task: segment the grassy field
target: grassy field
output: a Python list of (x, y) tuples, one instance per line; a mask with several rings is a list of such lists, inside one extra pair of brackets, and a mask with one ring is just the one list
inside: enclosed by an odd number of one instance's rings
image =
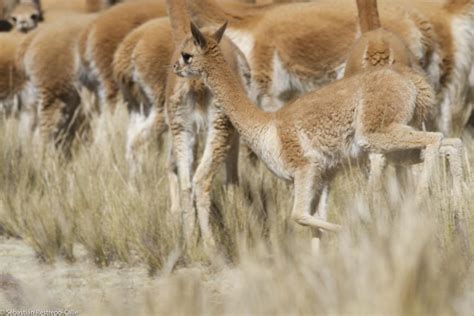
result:
[[(327, 234), (323, 241), (323, 255), (316, 258), (310, 255), (310, 232), (291, 222), (288, 217), (292, 202), (291, 187), (277, 179), (261, 165), (254, 166), (243, 157), (240, 164), (241, 186), (227, 189), (218, 179), (214, 188), (213, 230), (220, 248), (212, 258), (206, 256), (201, 242), (183, 250), (180, 246), (181, 234), (168, 212), (169, 205), (166, 168), (167, 144), (159, 150), (149, 149), (142, 176), (131, 182), (124, 153), (126, 114), (119, 111), (112, 119), (109, 140), (80, 148), (71, 162), (66, 163), (34, 146), (20, 146), (16, 119), (2, 120), (0, 132), (0, 309), (66, 309), (79, 311), (83, 315), (148, 315), (152, 314), (207, 315), (289, 314), (336, 315), (342, 314), (427, 315), (471, 315), (474, 308), (474, 175), (470, 161), (463, 198), (452, 197), (450, 178), (442, 161), (433, 179), (430, 197), (420, 206), (414, 206), (413, 185), (397, 186), (392, 170), (387, 177), (385, 194), (375, 199), (367, 190), (367, 181), (356, 166), (346, 169), (332, 186), (330, 201), (330, 219), (344, 227), (340, 234)], [(470, 158), (474, 153), (474, 141), (468, 133), (465, 138)]]

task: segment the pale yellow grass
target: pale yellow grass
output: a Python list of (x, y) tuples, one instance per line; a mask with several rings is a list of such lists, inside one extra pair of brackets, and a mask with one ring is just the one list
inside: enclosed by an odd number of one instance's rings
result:
[[(290, 187), (273, 176), (262, 166), (254, 166), (243, 157), (241, 161), (241, 186), (227, 189), (218, 180), (214, 188), (213, 231), (219, 241), (218, 254), (207, 257), (200, 243), (182, 250), (180, 246), (181, 234), (168, 213), (169, 204), (166, 171), (167, 144), (160, 149), (151, 148), (146, 160), (143, 174), (131, 182), (124, 154), (126, 115), (119, 111), (109, 120), (112, 132), (108, 140), (79, 148), (74, 158), (67, 163), (52, 155), (41, 153), (37, 147), (21, 148), (17, 135), (18, 123), (13, 119), (3, 120), (0, 129), (0, 226), (0, 309), (73, 309), (84, 315), (129, 315), (176, 314), (181, 315), (318, 314), (450, 315), (471, 315), (474, 308), (474, 269), (472, 265), (474, 233), (474, 193), (473, 172), (466, 173), (466, 185), (463, 199), (454, 200), (450, 192), (450, 179), (441, 163), (434, 178), (431, 195), (421, 207), (414, 207), (411, 183), (401, 189), (389, 173), (386, 194), (374, 204), (366, 189), (366, 179), (356, 166), (347, 169), (334, 183), (330, 201), (330, 219), (345, 226), (341, 233), (325, 236), (322, 257), (315, 258), (310, 255), (308, 231), (296, 226), (288, 218), (292, 200)], [(467, 133), (466, 142), (471, 158), (474, 153), (474, 143)]]

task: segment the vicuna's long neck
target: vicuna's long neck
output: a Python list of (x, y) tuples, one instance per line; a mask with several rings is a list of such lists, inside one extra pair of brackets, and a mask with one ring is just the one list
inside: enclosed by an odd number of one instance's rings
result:
[(473, 16), (474, 14), (474, 0), (448, 0), (445, 5), (445, 8), (449, 11), (454, 12), (452, 13), (459, 14)]
[(224, 3), (216, 3), (216, 0), (186, 0), (188, 11), (192, 18), (200, 27), (205, 26), (219, 26), (228, 21), (230, 27), (240, 28), (246, 26), (252, 22), (253, 18), (257, 17), (268, 8), (271, 6), (267, 5), (256, 5), (232, 2)]
[(5, 7), (4, 0), (0, 0), (0, 19), (3, 19), (5, 16)]
[(168, 14), (172, 26), (173, 38), (176, 43), (180, 43), (186, 35), (189, 28), (190, 22), (187, 11), (186, 4), (186, 0), (167, 0), (167, 6)]
[(209, 67), (206, 68), (206, 72), (204, 79), (207, 85), (211, 91), (215, 100), (224, 111), (231, 121), (234, 126), (245, 141), (251, 145), (257, 141), (257, 137), (261, 136), (260, 131), (270, 123), (272, 118), (272, 114), (264, 112), (257, 108), (247, 96), (242, 85), (235, 74), (225, 60), (221, 52), (216, 48), (210, 56), (209, 61)]
[(93, 13), (101, 11), (121, 2), (120, 0), (86, 0), (85, 3), (85, 8), (86, 12), (91, 13)]
[(101, 0), (86, 0), (85, 5), (86, 12), (91, 13), (97, 12), (105, 8), (105, 1)]
[(361, 32), (364, 33), (375, 30), (381, 27), (381, 25), (377, 5), (377, 0), (357, 0), (357, 2)]

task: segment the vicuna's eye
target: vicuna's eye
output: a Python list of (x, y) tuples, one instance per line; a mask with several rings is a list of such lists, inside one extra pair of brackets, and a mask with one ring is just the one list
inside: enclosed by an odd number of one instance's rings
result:
[(189, 54), (185, 53), (180, 54), (182, 55), (183, 60), (185, 64), (187, 64), (191, 63), (193, 56)]
[(39, 17), (37, 14), (33, 14), (29, 17), (34, 21), (38, 21)]

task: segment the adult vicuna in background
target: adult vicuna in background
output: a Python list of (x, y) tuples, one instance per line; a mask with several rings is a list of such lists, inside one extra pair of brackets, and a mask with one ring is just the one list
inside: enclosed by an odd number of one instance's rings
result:
[(131, 31), (142, 24), (154, 18), (167, 15), (164, 1), (159, 0), (153, 1), (141, 1), (119, 4), (108, 10), (95, 19), (84, 31), (81, 35), (79, 41), (79, 52), (81, 64), (81, 78), (85, 86), (97, 94), (100, 100), (101, 110), (114, 110), (117, 104), (119, 97), (119, 88), (117, 83), (114, 78), (113, 67), (114, 54), (121, 42), (126, 36)]
[(77, 42), (80, 33), (95, 17), (94, 15), (69, 12), (61, 18), (47, 24), (30, 33), (23, 42), (17, 54), (18, 65), (28, 80), (22, 88), (25, 111), (38, 116), (38, 125), (41, 138), (45, 144), (53, 144), (56, 149), (60, 149), (68, 158), (72, 155), (71, 146), (85, 123), (81, 106), (81, 97), (77, 88), (77, 75), (78, 70), (76, 50)]
[[(420, 181), (421, 189), (428, 183), (443, 138), (442, 134), (419, 131), (409, 125), (423, 117), (434, 103), (434, 93), (423, 76), (404, 66), (391, 67), (365, 72), (333, 83), (299, 98), (275, 113), (262, 112), (250, 100), (223, 57), (218, 45), (219, 36), (203, 35), (196, 26), (191, 25), (193, 39), (185, 39), (196, 44), (191, 47), (182, 47), (181, 54), (187, 56), (188, 64), (179, 59), (175, 66), (175, 72), (183, 76), (203, 78), (210, 90), (241, 136), (275, 175), (294, 183), (294, 204), (291, 217), (299, 224), (313, 228), (313, 249), (316, 253), (319, 248), (320, 229), (336, 231), (341, 228), (314, 214), (315, 206), (324, 185), (345, 162), (365, 157), (368, 153), (389, 153), (425, 149), (424, 166)], [(425, 109), (416, 109), (416, 100), (421, 97), (427, 100)]]
[[(127, 138), (127, 151), (126, 155), (130, 165), (132, 175), (139, 173), (143, 160), (151, 144), (160, 141), (160, 136), (166, 128), (164, 118), (166, 91), (166, 84), (171, 56), (176, 48), (172, 39), (170, 20), (166, 17), (151, 20), (136, 28), (127, 35), (120, 44), (115, 53), (113, 67), (115, 80), (118, 84), (129, 109), (130, 117)], [(260, 10), (273, 8), (270, 6), (247, 5), (248, 16), (254, 12), (256, 8)], [(243, 55), (239, 49), (235, 51), (242, 63), (244, 73), (248, 67)], [(242, 3), (230, 2), (224, 2), (224, 7), (242, 6)], [(202, 115), (202, 122), (207, 122), (207, 115)], [(193, 112), (203, 114), (204, 112), (198, 110)], [(195, 4), (200, 5), (200, 1)]]
[[(212, 183), (222, 163), (226, 160), (226, 178), (228, 184), (238, 184), (238, 155), (239, 137), (231, 123), (223, 111), (217, 103), (222, 100), (214, 98), (212, 92), (205, 86), (204, 81), (199, 78), (178, 77), (172, 72), (168, 75), (166, 110), (168, 122), (170, 127), (172, 143), (169, 174), (171, 197), (179, 196), (179, 201), (172, 201), (172, 209), (176, 212), (178, 205), (182, 213), (185, 234), (188, 242), (193, 231), (195, 216), (193, 212), (197, 211), (199, 225), (204, 242), (207, 247), (215, 245), (209, 224), (209, 217), (211, 210), (211, 195)], [(190, 22), (187, 14), (184, 0), (168, 0), (168, 6), (174, 41), (179, 48), (174, 55), (174, 59), (179, 59), (181, 63), (186, 65), (192, 62), (192, 56), (187, 55), (185, 51), (193, 46), (191, 37), (187, 36)], [(222, 55), (230, 70), (240, 86), (245, 86), (250, 72), (244, 56), (239, 50), (229, 39), (224, 37), (219, 45)], [(205, 147), (197, 169), (193, 172), (193, 164), (196, 159), (194, 150), (199, 131), (202, 127), (206, 133)], [(220, 40), (223, 35), (223, 28), (217, 32)]]
[(473, 105), (471, 99), (471, 93), (469, 77), (473, 68), (474, 34), (474, 0), (447, 0), (442, 2), (417, 0), (418, 1), (404, 1), (409, 6), (415, 7), (428, 18), (437, 37), (437, 42), (441, 49), (441, 69), (440, 86), (438, 90), (438, 104), (436, 118), (436, 128), (446, 135), (460, 136), (462, 133), (472, 111)]
[(117, 2), (113, 0), (23, 0), (19, 1), (11, 1), (14, 5), (4, 10), (5, 12), (0, 15), (0, 22), (3, 15), (20, 31), (25, 33), (37, 27), (38, 24), (45, 21), (50, 22), (62, 17), (70, 12), (83, 13), (93, 13), (107, 8)]
[[(256, 15), (249, 17), (237, 6), (232, 10), (226, 9), (214, 0), (189, 1), (188, 6), (195, 22), (199, 25), (212, 25), (217, 26), (229, 20), (228, 36), (239, 46), (246, 56), (252, 69), (252, 99), (266, 110), (274, 110), (295, 97), (342, 77), (348, 52), (355, 39), (359, 36), (354, 1), (346, 0), (318, 1), (307, 3), (284, 4), (270, 10), (262, 10)], [(439, 107), (439, 113), (436, 117), (436, 127), (446, 135), (458, 135), (462, 131), (473, 106), (468, 99), (470, 88), (468, 77), (471, 70), (471, 57), (474, 43), (473, 20), (474, 6), (472, 0), (432, 1), (419, 0), (413, 1), (394, 1), (384, 0), (379, 2), (382, 23), (386, 29), (398, 35), (416, 58), (417, 63), (425, 70), (431, 83), (435, 85)]]
[[(273, 111), (296, 97), (342, 77), (348, 52), (358, 34), (355, 1), (341, 0), (286, 4), (252, 10), (252, 15), (237, 5), (232, 8), (223, 7), (214, 0), (203, 0), (198, 2), (190, 0), (187, 3), (193, 18), (199, 26), (212, 25), (216, 27), (225, 21), (229, 22), (227, 34), (241, 49), (248, 59), (252, 72), (252, 97), (264, 110)], [(417, 12), (407, 12), (398, 5), (388, 3), (383, 7), (384, 21), (389, 29), (399, 34), (414, 53), (418, 61), (431, 60), (431, 47), (425, 47), (420, 43), (431, 43), (430, 32), (426, 31), (420, 26), (427, 21), (419, 19)]]

